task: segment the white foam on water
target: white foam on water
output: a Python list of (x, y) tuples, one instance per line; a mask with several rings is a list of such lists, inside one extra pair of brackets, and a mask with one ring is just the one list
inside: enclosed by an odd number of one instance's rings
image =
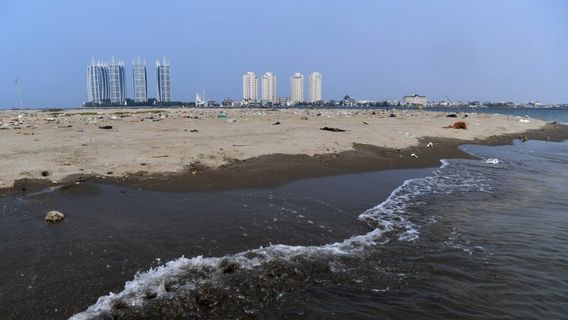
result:
[(490, 164), (498, 164), (500, 163), (499, 159), (495, 158), (488, 158), (490, 159), (486, 159), (485, 162), (485, 163)]
[(168, 262), (164, 265), (145, 272), (136, 274), (133, 280), (127, 282), (121, 292), (100, 297), (97, 302), (84, 311), (71, 317), (72, 320), (86, 320), (111, 310), (114, 302), (119, 301), (133, 307), (143, 305), (149, 292), (158, 297), (170, 294), (166, 289), (166, 281), (178, 278), (197, 270), (203, 270), (208, 276), (184, 281), (184, 287), (190, 289), (211, 280), (217, 274), (221, 272), (223, 262), (228, 260), (238, 264), (239, 269), (259, 270), (264, 263), (280, 259), (288, 261), (297, 257), (308, 258), (319, 258), (327, 260), (332, 271), (334, 267), (334, 259), (346, 255), (355, 255), (373, 246), (386, 244), (393, 239), (384, 235), (393, 232), (397, 241), (414, 241), (419, 238), (419, 228), (410, 220), (407, 212), (409, 207), (421, 203), (421, 197), (430, 194), (445, 194), (458, 191), (483, 190), (483, 180), (460, 169), (453, 173), (444, 172), (450, 166), (450, 162), (443, 160), (440, 168), (430, 177), (407, 180), (392, 192), (387, 199), (375, 207), (363, 212), (358, 218), (373, 228), (369, 233), (352, 237), (339, 242), (320, 246), (292, 246), (280, 244), (260, 248), (222, 257), (201, 257), (187, 258), (183, 257)]

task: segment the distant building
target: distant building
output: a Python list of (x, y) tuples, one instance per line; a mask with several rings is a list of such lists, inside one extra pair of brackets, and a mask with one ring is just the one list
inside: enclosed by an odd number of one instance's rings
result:
[(425, 107), (427, 104), (427, 100), (426, 96), (422, 96), (415, 94), (414, 95), (408, 96), (404, 96), (402, 99), (402, 105), (409, 106), (418, 106)]
[(124, 104), (126, 101), (126, 85), (125, 70), (124, 63), (121, 61), (115, 62), (114, 57), (111, 63), (108, 67), (109, 81), (109, 98), (111, 103), (118, 104)]
[(243, 75), (243, 100), (247, 102), (256, 102), (258, 99), (257, 91), (258, 89), (258, 78), (254, 72), (248, 72)]
[(162, 64), (160, 61), (156, 61), (156, 68), (157, 90), (157, 102), (171, 102), (171, 86), (170, 69), (170, 65), (164, 56)]
[(386, 99), (385, 102), (388, 106), (397, 106), (399, 103), (399, 101), (394, 99)]
[(290, 102), (290, 98), (288, 97), (279, 97), (278, 102), (280, 105), (284, 106), (289, 104)]
[(290, 78), (290, 97), (292, 104), (296, 104), (304, 102), (304, 76), (300, 73), (294, 73)]
[(270, 72), (266, 72), (262, 77), (262, 101), (264, 102), (277, 103), (277, 76)]
[(135, 102), (147, 102), (147, 82), (146, 63), (141, 61), (140, 55), (137, 60), (133, 62), (133, 77), (134, 99)]
[(106, 65), (101, 63), (102, 62), (95, 63), (94, 58), (93, 58), (90, 65), (88, 66), (87, 79), (88, 98), (89, 102), (93, 103), (100, 104), (109, 99), (109, 86), (108, 82), (109, 80), (108, 69)]
[(314, 72), (310, 74), (309, 79), (309, 102), (313, 103), (317, 102), (322, 101), (322, 77), (321, 73), (317, 72)]

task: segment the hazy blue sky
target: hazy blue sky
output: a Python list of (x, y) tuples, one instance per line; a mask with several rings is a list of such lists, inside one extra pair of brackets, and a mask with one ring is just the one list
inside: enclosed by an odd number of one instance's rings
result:
[(86, 68), (92, 57), (109, 60), (113, 56), (127, 61), (128, 96), (132, 97), (130, 60), (140, 54), (148, 61), (149, 95), (155, 97), (155, 60), (165, 55), (172, 64), (172, 95), (175, 100), (193, 100), (197, 90), (205, 89), (208, 98), (220, 100), (226, 97), (240, 98), (242, 94), (242, 73), (249, 70), (260, 74), (270, 70), (279, 76), (279, 96), (289, 95), (289, 75), (294, 72), (321, 71), (324, 77), (324, 98), (330, 99), (349, 94), (358, 98), (378, 99), (397, 98), (410, 93), (420, 93), (435, 99), (447, 94), (452, 99), (528, 101), (534, 99), (546, 102), (568, 102), (568, 0), (484, 0), (480, 1), (440, 0), (285, 0), (164, 0), (158, 1), (128, 0), (0, 0), (0, 107), (15, 106), (18, 102), (14, 81), (19, 75), (26, 106), (76, 106), (86, 100)]

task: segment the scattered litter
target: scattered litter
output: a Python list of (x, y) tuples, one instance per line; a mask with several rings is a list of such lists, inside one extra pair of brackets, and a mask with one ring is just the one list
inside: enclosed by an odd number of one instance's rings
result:
[(101, 126), (97, 127), (100, 129), (104, 129), (106, 130), (114, 128), (110, 125), (105, 125), (107, 126)]
[(394, 113), (392, 113), (388, 116), (392, 118), (397, 117)]
[(195, 129), (191, 129), (190, 132), (199, 132), (199, 130)]
[(366, 125), (368, 125), (368, 123), (364, 121), (362, 123)]
[(459, 121), (457, 122), (456, 122), (452, 125), (443, 128), (463, 129), (467, 129), (467, 124), (465, 122)]
[(274, 122), (273, 125), (278, 125), (282, 124), (278, 121), (276, 122)]
[(529, 140), (527, 136), (525, 135), (524, 134), (521, 138), (521, 142), (527, 142)]
[(457, 118), (457, 115), (455, 114), (450, 114), (445, 117), (452, 118)]
[(414, 153), (413, 152), (410, 156), (413, 158), (418, 158), (418, 156)]
[(496, 158), (488, 158), (490, 159), (486, 159), (485, 163), (490, 164), (498, 164), (501, 162)]
[(237, 119), (228, 119), (227, 122), (229, 123), (233, 123), (237, 122)]
[(430, 142), (425, 146), (429, 148), (432, 147), (433, 147), (433, 143), (431, 142)]
[(304, 116), (300, 117), (300, 120), (308, 120), (308, 117)]
[(324, 127), (319, 129), (321, 130), (335, 132), (345, 132), (346, 130), (338, 128), (330, 127)]
[(530, 120), (526, 119), (520, 119), (519, 122), (524, 123), (530, 123)]
[(63, 220), (64, 218), (64, 214), (58, 211), (56, 211), (54, 210), (47, 213), (46, 217), (45, 215), (45, 220), (49, 222), (58, 222)]

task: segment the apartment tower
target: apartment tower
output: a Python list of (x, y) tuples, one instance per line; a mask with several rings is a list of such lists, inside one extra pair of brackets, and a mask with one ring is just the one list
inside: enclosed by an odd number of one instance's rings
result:
[(258, 79), (255, 73), (253, 72), (248, 72), (243, 75), (243, 100), (250, 102), (256, 102), (258, 99), (257, 91), (258, 87)]
[(321, 73), (317, 72), (314, 72), (310, 74), (309, 79), (309, 102), (312, 103), (322, 101), (322, 77)]
[(96, 63), (93, 58), (90, 65), (88, 66), (87, 79), (88, 98), (89, 102), (94, 103), (100, 104), (109, 99), (109, 84), (108, 86), (109, 78), (108, 69), (106, 65), (100, 62)]
[(147, 102), (147, 82), (146, 63), (141, 61), (140, 55), (135, 62), (134, 60), (132, 64), (133, 70), (133, 77), (134, 99), (135, 102)]
[(304, 76), (300, 73), (294, 73), (290, 78), (290, 97), (292, 104), (296, 104), (304, 102)]
[(262, 77), (262, 101), (265, 102), (275, 103), (278, 102), (277, 91), (277, 76), (270, 72), (266, 72)]
[(124, 104), (126, 101), (126, 83), (124, 62), (120, 61), (116, 62), (113, 57), (111, 63), (112, 64), (108, 65), (109, 85), (109, 98), (111, 103), (118, 104)]
[(157, 98), (158, 102), (171, 102), (171, 90), (170, 69), (170, 65), (164, 56), (162, 64), (159, 60), (156, 63), (156, 68), (157, 90)]

